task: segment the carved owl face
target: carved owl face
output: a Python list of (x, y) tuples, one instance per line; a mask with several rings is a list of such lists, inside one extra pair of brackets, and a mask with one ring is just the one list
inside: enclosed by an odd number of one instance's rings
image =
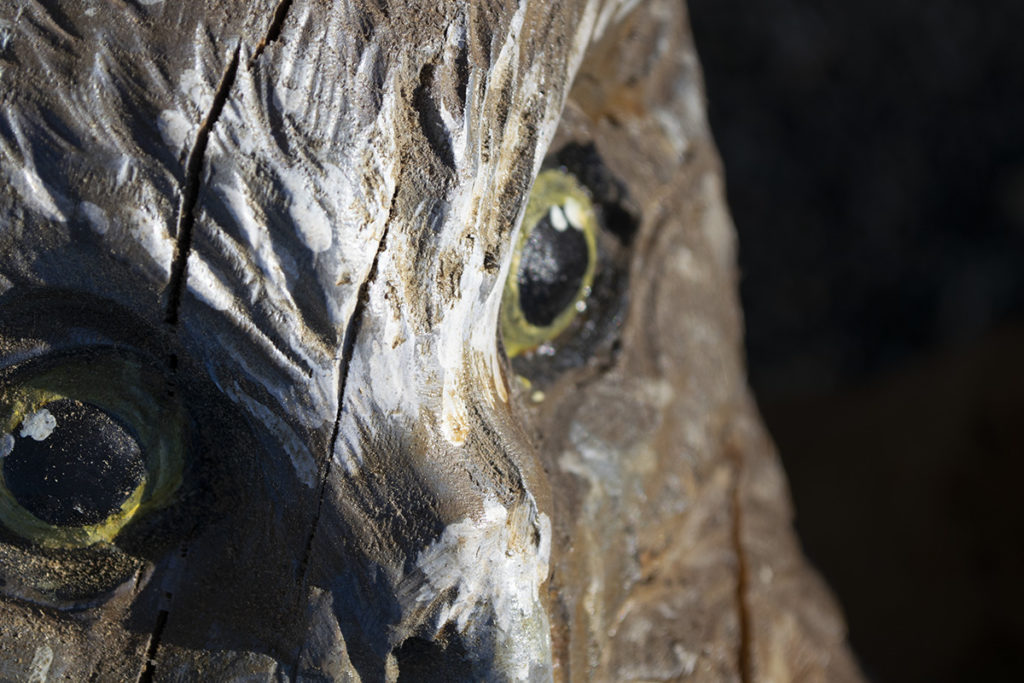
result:
[(87, 2), (8, 3), (0, 12), (0, 448), (0, 674), (3, 678), (97, 680), (357, 679), (648, 680), (854, 675), (839, 622), (790, 536), (784, 482), (744, 389), (733, 239), (683, 7), (674, 1), (454, 2), (276, 0), (196, 2), (140, 0), (110, 6)]

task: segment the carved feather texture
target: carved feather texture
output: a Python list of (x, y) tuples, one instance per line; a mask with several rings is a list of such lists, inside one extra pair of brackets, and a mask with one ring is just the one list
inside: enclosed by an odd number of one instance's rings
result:
[[(192, 414), (190, 462), (178, 501), (116, 549), (126, 573), (100, 597), (69, 602), (31, 583), (40, 574), (79, 584), (107, 560), (54, 559), (0, 536), (0, 570), (13, 576), (0, 603), (0, 676), (138, 679), (216, 678), (382, 680), (433, 675), (470, 680), (850, 680), (857, 677), (835, 608), (802, 559), (791, 532), (784, 480), (744, 388), (732, 229), (705, 116), (699, 71), (681, 3), (667, 0), (423, 2), (397, 0), (242, 2), (126, 2), (104, 6), (23, 0), (0, 9), (0, 350), (3, 370), (101, 347), (148, 358)], [(526, 198), (547, 153), (569, 143), (591, 146), (623, 186), (640, 225), (629, 256), (629, 306), (612, 353), (562, 373), (535, 403), (501, 351), (497, 317)]]

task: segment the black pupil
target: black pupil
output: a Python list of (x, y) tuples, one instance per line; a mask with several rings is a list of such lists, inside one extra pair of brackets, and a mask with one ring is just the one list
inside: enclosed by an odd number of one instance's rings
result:
[(559, 231), (552, 225), (550, 210), (538, 221), (529, 235), (522, 250), (517, 278), (521, 310), (527, 322), (538, 327), (549, 326), (576, 298), (582, 285), (588, 262), (588, 246), (582, 230), (570, 225)]
[(44, 405), (57, 423), (45, 438), (36, 441), (32, 434), (20, 436), (21, 430), (15, 429), (15, 445), (3, 461), (3, 475), (6, 486), (18, 503), (39, 519), (56, 526), (77, 526), (97, 524), (116, 512), (143, 480), (145, 468), (139, 444), (125, 427), (96, 406), (69, 399), (60, 399)]

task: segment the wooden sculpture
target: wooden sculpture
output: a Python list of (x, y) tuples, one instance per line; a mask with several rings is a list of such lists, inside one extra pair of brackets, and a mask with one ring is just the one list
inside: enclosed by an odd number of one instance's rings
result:
[(855, 680), (858, 676), (829, 594), (805, 563), (793, 535), (784, 478), (745, 385), (733, 237), (683, 4), (675, 0), (456, 1), (376, 0), (15, 0), (0, 7), (0, 448), (0, 679), (41, 681), (390, 680)]

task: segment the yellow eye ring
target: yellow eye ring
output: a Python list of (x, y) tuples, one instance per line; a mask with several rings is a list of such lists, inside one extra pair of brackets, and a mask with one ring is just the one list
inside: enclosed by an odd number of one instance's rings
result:
[[(55, 524), (43, 519), (25, 506), (12, 489), (7, 466), (0, 466), (0, 522), (15, 534), (40, 546), (55, 548), (78, 548), (112, 540), (133, 518), (167, 504), (180, 484), (184, 465), (187, 420), (184, 408), (165, 393), (159, 373), (135, 360), (110, 356), (48, 364), (35, 371), (30, 370), (22, 381), (11, 381), (0, 387), (0, 465), (11, 455), (16, 433), (28, 444), (33, 419), (43, 414), (52, 420), (46, 407), (73, 402), (99, 415), (105, 415), (128, 427), (141, 455), (143, 474), (132, 481), (131, 487), (113, 510), (103, 512), (88, 523)], [(43, 441), (54, 422), (44, 429)]]
[(560, 170), (548, 170), (538, 174), (528, 201), (521, 230), (514, 249), (502, 299), (501, 320), (502, 339), (507, 356), (512, 358), (552, 340), (564, 332), (585, 305), (586, 298), (592, 286), (597, 266), (597, 243), (598, 221), (592, 201), (587, 192), (572, 175)]

